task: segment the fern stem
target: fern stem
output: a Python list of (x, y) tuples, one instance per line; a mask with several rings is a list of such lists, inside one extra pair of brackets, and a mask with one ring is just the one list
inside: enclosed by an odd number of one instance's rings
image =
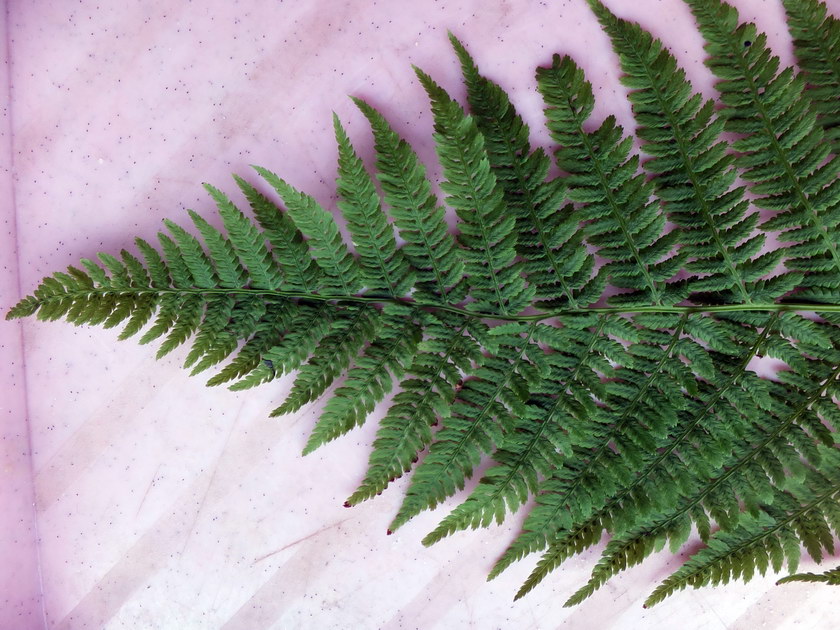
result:
[(393, 303), (410, 307), (449, 312), (473, 318), (521, 322), (536, 322), (548, 320), (559, 316), (589, 313), (611, 315), (629, 315), (641, 313), (674, 313), (678, 314), (742, 312), (785, 312), (840, 313), (840, 304), (792, 302), (701, 305), (695, 304), (668, 306), (664, 305), (569, 308), (555, 309), (536, 314), (522, 315), (509, 315), (469, 310), (453, 305), (419, 301), (406, 297), (367, 295), (323, 294), (295, 291), (248, 288), (221, 289), (205, 288), (151, 288), (147, 287), (125, 288), (98, 287), (62, 293), (40, 299), (40, 304), (72, 297), (80, 298), (96, 295), (147, 295), (158, 296), (171, 294), (180, 295), (235, 295), (272, 297), (280, 299), (297, 299), (307, 302), (368, 303)]

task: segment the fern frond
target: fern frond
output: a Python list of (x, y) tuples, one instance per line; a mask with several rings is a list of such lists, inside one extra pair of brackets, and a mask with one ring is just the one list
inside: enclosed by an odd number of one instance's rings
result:
[[(632, 90), (629, 96), (638, 125), (637, 135), (643, 140), (642, 151), (656, 157), (644, 163), (645, 170), (652, 174), (657, 196), (664, 202), (669, 218), (680, 227), (681, 252), (692, 259), (686, 265), (687, 270), (704, 276), (692, 279), (689, 286), (693, 291), (717, 293), (717, 299), (749, 303), (755, 299), (752, 283), (773, 271), (783, 256), (779, 250), (758, 255), (766, 239), (763, 234), (751, 235), (758, 222), (758, 214), (745, 215), (748, 206), (743, 187), (732, 188), (737, 175), (726, 142), (720, 139), (724, 121), (715, 117), (713, 100), (702, 102), (702, 97), (694, 92), (674, 57), (661, 43), (637, 25), (618, 18), (597, 0), (588, 0), (604, 29), (610, 37), (624, 73), (621, 81)], [(774, 299), (788, 290), (785, 286), (770, 297)]]
[(292, 290), (298, 290), (308, 293), (314, 293), (319, 287), (323, 274), (309, 254), (307, 245), (289, 217), (250, 184), (240, 177), (234, 176), (237, 184), (247, 199), (267, 241), (272, 245), (272, 253), (281, 269), (283, 285)]
[[(159, 343), (158, 358), (188, 343), (184, 364), (194, 375), (215, 368), (207, 383), (243, 390), (296, 371), (289, 395), (271, 415), (291, 413), (324, 396), (322, 412), (303, 449), (306, 454), (363, 424), (371, 414), (380, 417), (366, 472), (346, 503), (347, 508), (383, 492), (396, 477), (413, 473), (390, 530), (447, 500), (481, 469), (479, 484), (422, 540), (427, 546), (464, 529), (492, 526), (529, 504), (521, 532), (496, 562), (490, 579), (531, 552), (543, 555), (515, 597), (522, 597), (570, 557), (611, 536), (588, 582), (568, 602), (578, 603), (620, 572), (668, 544), (675, 553), (695, 529), (704, 546), (650, 596), (649, 605), (686, 586), (699, 586), (798, 565), (801, 544), (817, 562), (830, 550), (840, 524), (840, 405), (840, 180), (838, 176), (838, 23), (817, 0), (785, 3), (802, 71), (782, 69), (760, 33), (721, 0), (687, 0), (707, 41), (708, 65), (719, 80), (720, 104), (696, 94), (671, 52), (640, 27), (618, 18), (598, 0), (588, 0), (620, 59), (645, 161), (612, 115), (593, 125), (595, 96), (581, 69), (570, 58), (557, 56), (535, 76), (553, 149), (535, 148), (510, 95), (480, 72), (464, 45), (450, 35), (464, 77), (469, 114), (423, 71), (415, 71), (430, 99), (445, 200), (458, 217), (451, 227), (415, 152), (370, 104), (354, 99), (372, 129), (377, 172), (369, 172), (337, 117), (333, 118), (338, 150), (337, 198), (353, 244), (344, 242), (331, 210), (266, 169), (255, 167), (283, 207), (237, 176), (237, 184), (251, 208), (249, 217), (224, 191), (205, 184), (219, 214), (214, 219), (189, 210), (192, 228), (167, 220), (155, 246), (137, 238), (135, 251), (99, 254), (45, 278), (6, 315), (120, 329), (118, 338)], [(836, 570), (783, 579), (834, 582)], [(757, 373), (757, 364), (778, 366), (772, 377)], [(388, 408), (373, 412), (399, 382)], [(772, 231), (786, 246), (768, 247)]]
[(289, 394), (281, 406), (272, 411), (271, 416), (276, 416), (293, 412), (321, 396), (328, 388), (347, 368), (368, 339), (375, 338), (380, 326), (380, 313), (371, 307), (364, 306), (348, 309), (349, 313), (332, 324), (330, 334), (324, 338), (314, 351), (307, 364), (301, 367)]
[(836, 280), (840, 265), (840, 182), (837, 178), (840, 162), (839, 156), (825, 163), (831, 149), (804, 94), (804, 81), (790, 67), (777, 74), (779, 59), (768, 50), (765, 34), (758, 32), (753, 24), (740, 24), (737, 10), (720, 0), (687, 0), (706, 39), (707, 64), (720, 80), (716, 86), (727, 106), (723, 112), (727, 129), (742, 136), (733, 147), (740, 152), (735, 163), (743, 169), (741, 177), (750, 183), (750, 190), (759, 197), (754, 202), (757, 206), (779, 211), (761, 227), (767, 230), (785, 230), (780, 238), (797, 243), (788, 248), (786, 266), (790, 269), (806, 272), (805, 286), (822, 287), (840, 295)]
[(307, 455), (320, 446), (361, 425), (377, 403), (392, 389), (393, 377), (401, 378), (410, 363), (420, 340), (420, 329), (416, 322), (413, 310), (395, 306), (390, 313), (385, 313), (380, 333), (349, 373), (345, 382), (327, 403), (302, 452)]
[(434, 444), (414, 473), (402, 505), (388, 528), (394, 531), (425, 509), (431, 509), (463, 487), (484, 453), (492, 452), (494, 446), (500, 444), (505, 427), (513, 427), (516, 417), (526, 413), (529, 350), (540, 350), (532, 342), (537, 324), (525, 325), (514, 325), (512, 329), (496, 335), (494, 341), (494, 355), (485, 359), (469, 380), (465, 380), (451, 407), (451, 414), (443, 420), (443, 428), (436, 434)]
[(840, 20), (836, 17), (828, 14), (826, 4), (817, 0), (782, 0), (788, 19), (788, 27), (794, 42), (794, 50), (801, 72), (807, 82), (806, 93), (812, 98), (812, 109), (817, 115), (817, 121), (823, 129), (835, 155), (840, 154), (840, 106), (837, 96), (840, 91)]
[(787, 576), (777, 581), (777, 585), (794, 582), (802, 582), (823, 583), (836, 586), (840, 585), (840, 566), (834, 569), (826, 571), (820, 574), (810, 573), (800, 573)]
[(426, 314), (424, 318), (424, 337), (408, 371), (409, 377), (400, 382), (400, 389), (386, 415), (380, 423), (365, 477), (357, 489), (347, 500), (346, 505), (353, 505), (379, 494), (396, 478), (409, 471), (421, 452), (432, 440), (432, 426), (438, 423), (438, 418), (448, 418), (451, 414), (451, 406), (456, 396), (455, 386), (482, 360), (480, 339), (485, 332), (483, 325), (470, 319), (444, 314), (437, 316)]
[(331, 215), (312, 197), (296, 190), (273, 173), (261, 167), (254, 167), (257, 172), (275, 189), (286, 205), (290, 217), (299, 231), (309, 239), (307, 242), (314, 256), (315, 262), (324, 272), (330, 288), (339, 289), (343, 295), (353, 295), (362, 285), (362, 275), (358, 263), (348, 250)]

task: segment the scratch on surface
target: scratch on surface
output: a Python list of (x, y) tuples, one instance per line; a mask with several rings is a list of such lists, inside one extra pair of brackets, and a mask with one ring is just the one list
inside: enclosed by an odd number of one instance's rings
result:
[(252, 562), (252, 566), (293, 546), (297, 545), (326, 531), (330, 530), (339, 526), (350, 519), (346, 518), (324, 527), (303, 537), (289, 543), (280, 548), (263, 555), (257, 558)]
[(155, 471), (143, 496), (134, 517), (138, 515), (150, 491), (153, 486), (156, 479), (159, 471), (163, 463), (159, 463), (159, 464)]
[(201, 500), (195, 512), (193, 520), (185, 537), (183, 546), (179, 556), (183, 556), (190, 540), (191, 535), (194, 530), (200, 514), (206, 501), (210, 489), (213, 485), (221, 460), (229, 444), (234, 430), (239, 420), (244, 403), (244, 400), (238, 409), (224, 443), (217, 456), (213, 465), (213, 471), (206, 486)]

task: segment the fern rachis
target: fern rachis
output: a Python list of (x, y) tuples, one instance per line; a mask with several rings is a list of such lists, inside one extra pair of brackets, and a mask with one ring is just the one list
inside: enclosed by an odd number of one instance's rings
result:
[[(376, 169), (370, 170), (336, 116), (339, 203), (353, 244), (345, 243), (332, 212), (267, 169), (257, 167), (260, 185), (236, 178), (254, 221), (217, 187), (205, 186), (221, 217), (223, 231), (191, 211), (192, 229), (167, 220), (157, 247), (137, 239), (138, 257), (126, 250), (51, 275), (7, 314), (114, 327), (123, 324), (120, 339), (140, 334), (140, 344), (162, 339), (158, 357), (193, 339), (185, 364), (195, 374), (222, 365), (207, 383), (241, 390), (296, 372), (289, 396), (271, 415), (295, 412), (337, 383), (305, 447), (307, 453), (360, 425), (397, 382), (399, 389), (380, 424), (366, 474), (346, 506), (371, 498), (404, 473), (413, 475), (391, 529), (448, 500), (487, 458), (492, 461), (476, 487), (423, 541), (429, 545), (462, 529), (490, 526), (535, 499), (520, 534), (496, 563), (491, 578), (525, 555), (541, 550), (544, 555), (518, 594), (522, 597), (571, 555), (612, 536), (590, 581), (568, 601), (578, 603), (620, 570), (640, 561), (666, 540), (676, 551), (695, 525), (705, 546), (652, 593), (649, 605), (678, 590), (788, 566), (795, 571), (800, 543), (819, 562), (840, 528), (838, 435), (840, 420), (840, 180), (838, 176), (838, 22), (815, 0), (785, 2), (802, 72), (781, 68), (760, 34), (720, 0), (687, 0), (707, 41), (708, 65), (719, 80), (720, 103), (698, 96), (666, 46), (595, 0), (589, 2), (620, 57), (642, 151), (612, 118), (593, 122), (594, 94), (580, 66), (558, 55), (535, 76), (554, 150), (532, 149), (529, 129), (502, 88), (485, 77), (460, 41), (450, 38), (464, 75), (470, 114), (423, 70), (415, 70), (431, 101), (445, 200), (458, 217), (456, 235), (447, 228), (442, 207), (414, 151), (372, 106), (354, 100), (373, 131)], [(749, 366), (764, 357), (786, 364), (773, 378), (759, 377)], [(837, 571), (789, 578), (835, 584)], [(778, 236), (786, 246), (767, 251), (767, 238)], [(562, 173), (550, 175), (551, 153)]]

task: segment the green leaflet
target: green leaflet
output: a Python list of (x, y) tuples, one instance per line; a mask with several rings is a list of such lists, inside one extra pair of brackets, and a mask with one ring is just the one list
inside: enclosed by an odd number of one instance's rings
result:
[(840, 88), (840, 19), (828, 12), (825, 4), (816, 0), (782, 0), (788, 19), (790, 33), (794, 40), (794, 49), (800, 69), (806, 79), (806, 88), (810, 93), (813, 111), (828, 140), (832, 143), (832, 151), (836, 156), (840, 151), (840, 104), (835, 96)]
[(840, 567), (826, 571), (822, 574), (806, 573), (792, 574), (779, 580), (776, 584), (783, 584), (791, 582), (820, 582), (831, 585), (840, 585)]
[(581, 219), (589, 221), (586, 227), (587, 241), (598, 248), (598, 254), (611, 262), (603, 268), (615, 286), (634, 290), (612, 298), (612, 302), (629, 306), (643, 304), (673, 304), (685, 298), (686, 292), (681, 282), (666, 286), (666, 280), (674, 276), (684, 263), (683, 256), (669, 256), (679, 232), (664, 233), (666, 217), (658, 204), (649, 200), (654, 186), (638, 173), (638, 156), (630, 156), (632, 142), (610, 116), (595, 132), (586, 132), (584, 127), (594, 107), (591, 83), (586, 82), (582, 70), (569, 58), (555, 55), (551, 68), (538, 68), (537, 73), (538, 88), (545, 102), (547, 123), (553, 139), (559, 146), (555, 155), (559, 167), (569, 175), (564, 179), (569, 188), (569, 198), (582, 204)]
[[(421, 512), (447, 502), (449, 511), (423, 541), (428, 546), (466, 529), (494, 526), (528, 505), (521, 531), (498, 558), (490, 578), (531, 553), (543, 554), (515, 597), (523, 597), (570, 557), (611, 536), (590, 578), (567, 602), (577, 605), (616, 574), (667, 545), (676, 553), (696, 526), (702, 546), (650, 595), (649, 606), (678, 591), (798, 566), (801, 544), (816, 562), (831, 551), (840, 526), (840, 407), (840, 185), (837, 150), (840, 125), (840, 26), (817, 0), (783, 0), (800, 68), (782, 68), (762, 35), (722, 0), (686, 0), (699, 26), (720, 98), (703, 102), (665, 45), (597, 0), (588, 0), (616, 52), (629, 93), (641, 152), (612, 116), (593, 121), (596, 95), (573, 59), (556, 54), (535, 72), (552, 147), (536, 148), (511, 96), (482, 72), (463, 44), (449, 36), (464, 77), (469, 113), (427, 74), (416, 72), (430, 99), (445, 202), (457, 219), (452, 227), (414, 150), (369, 103), (354, 99), (374, 134), (373, 166), (359, 155), (337, 117), (338, 169), (336, 209), (324, 207), (265, 168), (258, 184), (234, 177), (253, 219), (231, 194), (205, 184), (218, 210), (218, 221), (190, 211), (191, 227), (167, 220), (156, 245), (136, 239), (136, 252), (105, 253), (47, 277), (6, 315), (117, 328), (120, 338), (159, 343), (158, 358), (189, 342), (183, 362), (193, 375), (214, 369), (207, 382), (241, 391), (294, 373), (290, 391), (271, 416), (285, 415), (321, 399), (321, 415), (303, 449), (305, 454), (360, 426), (399, 383), (381, 416), (365, 474), (345, 504), (350, 507), (381, 493), (400, 475), (412, 475), (389, 530), (396, 530)], [(835, 584), (837, 569), (781, 579)], [(759, 376), (754, 365), (764, 358), (782, 366), (771, 378)], [(481, 477), (458, 504), (450, 500), (481, 469)], [(345, 242), (333, 217), (339, 210), (353, 242)]]
[(835, 281), (840, 265), (840, 189), (836, 184), (840, 155), (826, 161), (832, 149), (816, 119), (816, 113), (801, 96), (805, 82), (789, 68), (777, 73), (780, 61), (767, 50), (765, 34), (758, 34), (753, 24), (738, 25), (738, 11), (719, 0), (687, 0), (707, 41), (706, 48), (710, 56), (706, 63), (720, 80), (716, 85), (726, 106), (724, 127), (743, 136), (734, 145), (739, 152), (735, 162), (741, 167), (741, 178), (749, 182), (751, 191), (759, 197), (755, 204), (778, 212), (764, 225), (766, 229), (784, 230), (783, 239), (797, 243), (787, 248), (787, 269), (811, 272), (803, 284), (836, 294), (840, 288)]

